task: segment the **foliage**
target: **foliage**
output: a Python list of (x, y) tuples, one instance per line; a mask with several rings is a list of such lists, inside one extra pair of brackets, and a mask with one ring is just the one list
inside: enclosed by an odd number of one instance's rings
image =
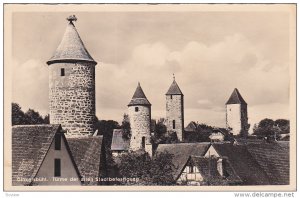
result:
[(196, 131), (192, 132), (185, 132), (185, 142), (210, 142), (210, 138), (209, 137), (213, 132), (213, 127), (205, 124), (197, 124), (197, 126)]
[(175, 182), (173, 178), (172, 171), (174, 167), (172, 161), (173, 155), (166, 152), (158, 154), (151, 159), (147, 152), (140, 151), (132, 152), (125, 154), (120, 157), (120, 163), (119, 167), (120, 173), (123, 177), (134, 178), (138, 178), (138, 181), (133, 183), (125, 182), (126, 185), (130, 184), (141, 185), (171, 185)]
[(12, 125), (20, 125), (39, 124), (49, 124), (49, 115), (47, 115), (43, 118), (38, 112), (32, 109), (29, 109), (25, 114), (22, 110), (19, 104), (15, 103), (12, 103)]
[(289, 133), (290, 129), (290, 127), (289, 120), (283, 119), (279, 119), (275, 121), (271, 119), (266, 118), (262, 120), (261, 120), (258, 125), (256, 123), (254, 126), (253, 130), (253, 134), (257, 136), (259, 138), (265, 138), (268, 140), (272, 140), (280, 138), (280, 134), (284, 134)]
[(131, 138), (131, 131), (130, 122), (128, 114), (124, 114), (123, 117), (122, 126), (121, 124), (121, 129), (123, 129), (123, 133), (122, 136), (123, 138), (128, 140), (129, 139)]
[(96, 116), (94, 126), (95, 130), (99, 130), (98, 131), (97, 135), (103, 135), (103, 142), (105, 150), (107, 175), (114, 176), (114, 172), (116, 168), (116, 165), (113, 159), (112, 154), (110, 149), (112, 140), (113, 130), (116, 129), (120, 128), (119, 123), (113, 120), (98, 120), (98, 118)]

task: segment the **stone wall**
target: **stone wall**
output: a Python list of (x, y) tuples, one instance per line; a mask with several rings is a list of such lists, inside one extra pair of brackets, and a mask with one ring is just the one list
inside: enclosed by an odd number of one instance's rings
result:
[(232, 131), (233, 135), (247, 135), (248, 131), (248, 124), (247, 111), (247, 107), (246, 105), (236, 104), (230, 104), (226, 106), (226, 127), (228, 128), (232, 128)]
[[(176, 132), (178, 138), (181, 142), (184, 138), (183, 136), (184, 122), (184, 112), (183, 103), (184, 105), (183, 96), (181, 95), (172, 95), (172, 97), (171, 99), (171, 95), (166, 95), (166, 121), (167, 131), (169, 132), (173, 131)], [(175, 120), (175, 129), (173, 129), (173, 120)]]
[[(88, 135), (93, 132), (93, 126), (95, 119), (95, 64), (91, 63), (84, 62), (80, 63), (56, 63), (49, 66), (49, 90), (50, 112), (50, 124), (61, 124), (63, 129), (67, 130), (67, 135), (77, 136), (84, 135)], [(63, 67), (65, 71), (65, 76), (61, 76), (61, 70)]]
[[(138, 106), (130, 106), (128, 108), (128, 113), (130, 121), (131, 131), (132, 135), (130, 141), (130, 150), (136, 151), (137, 150), (142, 149), (142, 138), (145, 137), (145, 145), (150, 143), (150, 132), (151, 112), (151, 107), (146, 106), (142, 106), (136, 105)], [(135, 109), (136, 107), (139, 109), (136, 113)]]

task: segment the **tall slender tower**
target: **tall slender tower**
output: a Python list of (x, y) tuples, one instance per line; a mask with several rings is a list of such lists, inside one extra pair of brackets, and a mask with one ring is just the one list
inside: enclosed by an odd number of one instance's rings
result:
[(180, 141), (183, 141), (184, 137), (183, 133), (184, 131), (184, 96), (175, 80), (175, 76), (173, 74), (173, 82), (170, 87), (166, 94), (166, 124), (168, 133), (172, 132), (176, 132), (177, 136)]
[(241, 137), (247, 137), (249, 128), (248, 122), (247, 109), (247, 104), (243, 98), (242, 97), (237, 88), (236, 87), (230, 97), (226, 103), (226, 127), (231, 129), (231, 132), (235, 135), (241, 135)]
[(49, 66), (49, 89), (50, 111), (50, 124), (61, 124), (62, 128), (67, 130), (67, 136), (79, 136), (93, 134), (93, 126), (95, 119), (95, 67), (97, 63), (95, 62), (86, 49), (75, 27), (73, 22), (77, 20), (74, 15), (67, 18), (68, 24), (62, 40), (51, 59), (47, 63)]
[(151, 105), (147, 98), (146, 97), (140, 85), (140, 83), (138, 83), (138, 85), (134, 94), (129, 104), (128, 105), (128, 111), (130, 122), (131, 130), (132, 136), (131, 134), (130, 145), (130, 150), (134, 151), (142, 149), (145, 150), (151, 154), (152, 154), (152, 147), (148, 146), (151, 145), (150, 140), (150, 136), (151, 130), (150, 132), (151, 118)]

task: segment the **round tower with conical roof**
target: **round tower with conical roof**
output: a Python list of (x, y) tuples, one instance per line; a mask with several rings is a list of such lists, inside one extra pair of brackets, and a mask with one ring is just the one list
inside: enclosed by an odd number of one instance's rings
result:
[(138, 85), (134, 94), (129, 104), (128, 105), (128, 112), (130, 123), (131, 130), (130, 149), (131, 151), (141, 150), (141, 149), (146, 151), (151, 155), (152, 151), (149, 147), (149, 145), (151, 145), (150, 141), (150, 137), (151, 129), (150, 131), (151, 121), (151, 105), (147, 98), (146, 97), (140, 85), (140, 83), (138, 83)]
[(74, 15), (67, 18), (68, 22), (67, 27), (60, 44), (51, 58), (47, 63), (49, 66), (49, 86), (50, 120), (50, 124), (60, 124), (67, 132), (67, 136), (75, 136), (90, 135), (93, 131), (93, 127), (95, 119), (95, 67), (97, 63), (95, 62), (86, 49), (74, 25), (74, 21), (78, 20)]
[(177, 83), (175, 79), (175, 76), (173, 74), (173, 81), (171, 85), (166, 94), (166, 124), (168, 133), (175, 132), (176, 132), (178, 140), (183, 141), (184, 139), (184, 133), (183, 135), (184, 129), (184, 96)]
[(249, 128), (247, 112), (247, 104), (239, 92), (237, 88), (235, 88), (230, 97), (226, 103), (226, 127), (231, 130), (232, 134), (236, 136), (239, 135), (242, 137), (247, 137)]

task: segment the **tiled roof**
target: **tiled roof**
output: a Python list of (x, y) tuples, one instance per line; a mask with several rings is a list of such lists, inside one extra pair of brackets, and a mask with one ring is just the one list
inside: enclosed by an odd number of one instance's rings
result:
[(196, 123), (193, 121), (191, 121), (187, 126), (185, 129), (185, 131), (190, 132), (195, 132), (197, 128), (197, 123)]
[[(54, 125), (20, 125), (12, 127), (12, 181), (13, 185), (30, 185), (32, 180), (36, 175), (48, 151), (56, 133), (61, 131), (60, 125)], [(17, 181), (17, 177), (29, 179), (25, 181)]]
[(251, 143), (247, 144), (247, 147), (251, 155), (252, 155), (268, 176), (270, 181), (270, 184), (275, 185), (288, 185), (289, 183), (289, 172), (290, 168), (289, 155), (289, 144), (279, 142), (271, 143), (261, 142), (263, 143)]
[(72, 154), (74, 158), (76, 164), (80, 173), (81, 177), (86, 178), (94, 178), (93, 181), (84, 181), (83, 185), (96, 185), (100, 182), (95, 181), (95, 178), (100, 177), (103, 170), (101, 170), (101, 163), (102, 145), (102, 141), (103, 137), (101, 136), (89, 136), (87, 137), (68, 137), (67, 140)]
[(172, 161), (175, 167), (173, 171), (173, 175), (175, 180), (177, 180), (180, 175), (181, 172), (188, 159), (190, 155), (202, 156), (204, 155), (209, 147), (210, 143), (180, 143), (176, 144), (159, 144), (157, 149), (156, 152), (158, 153), (167, 152), (173, 155), (173, 157)]
[(176, 79), (174, 79), (171, 85), (166, 94), (167, 95), (183, 95), (183, 94), (180, 89), (178, 85), (175, 80)]
[(113, 132), (112, 142), (111, 146), (111, 150), (114, 151), (127, 151), (129, 149), (129, 145), (130, 141), (123, 138), (123, 130), (121, 129), (114, 129)]
[(67, 61), (84, 61), (96, 63), (89, 53), (88, 52), (83, 43), (72, 21), (67, 26), (66, 30), (60, 43), (54, 54), (47, 63), (48, 65), (54, 63), (54, 62)]
[(245, 104), (245, 105), (247, 104), (243, 98), (242, 97), (237, 88), (236, 87), (230, 97), (226, 103), (227, 104)]
[(223, 172), (224, 176), (221, 176), (217, 168), (217, 161), (221, 158), (209, 157), (211, 158), (200, 156), (191, 156), (190, 160), (193, 165), (197, 167), (201, 174), (206, 180), (211, 179), (223, 181), (229, 183), (238, 183), (242, 182), (238, 175), (236, 175), (236, 174), (232, 168), (231, 165), (227, 159), (223, 158), (222, 159)]
[(150, 102), (149, 102), (144, 93), (140, 85), (140, 83), (138, 83), (138, 85), (134, 94), (129, 104), (128, 105), (128, 106), (139, 105), (151, 106)]
[(213, 144), (213, 146), (217, 152), (221, 157), (227, 157), (227, 158), (236, 174), (240, 177), (243, 182), (244, 185), (266, 185), (270, 183), (267, 175), (257, 162), (252, 156), (247, 149), (245, 145), (236, 145), (229, 143), (215, 143), (217, 144)]

